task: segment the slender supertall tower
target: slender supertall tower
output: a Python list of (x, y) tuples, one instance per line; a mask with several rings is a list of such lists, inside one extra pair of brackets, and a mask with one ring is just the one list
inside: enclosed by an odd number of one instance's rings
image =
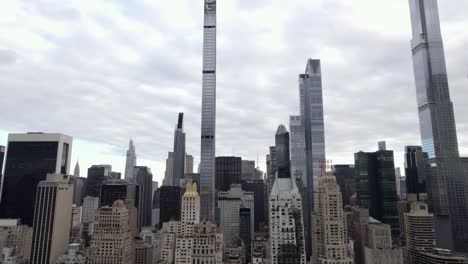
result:
[(136, 165), (136, 154), (135, 147), (133, 141), (134, 140), (130, 140), (129, 145), (129, 149), (127, 150), (126, 159), (125, 176), (124, 174), (125, 180), (133, 181), (134, 175), (133, 170)]
[(215, 152), (215, 137), (216, 115), (216, 0), (205, 0), (204, 11), (203, 69), (202, 92), (201, 144), (200, 183), (201, 211), (201, 219), (214, 222), (215, 218)]
[(180, 179), (184, 178), (186, 158), (185, 144), (186, 142), (186, 136), (183, 130), (183, 113), (179, 113), (178, 120), (174, 135), (174, 148), (173, 171), (173, 181), (172, 186), (180, 186)]
[(428, 154), (428, 187), (429, 203), (434, 212), (438, 246), (453, 248), (466, 251), (468, 247), (466, 242), (468, 237), (467, 207), (465, 202), (463, 177), (459, 155), (453, 105), (450, 98), (444, 51), (439, 18), (437, 0), (409, 0), (410, 6), (413, 38), (411, 42), (420, 126), (423, 151)]

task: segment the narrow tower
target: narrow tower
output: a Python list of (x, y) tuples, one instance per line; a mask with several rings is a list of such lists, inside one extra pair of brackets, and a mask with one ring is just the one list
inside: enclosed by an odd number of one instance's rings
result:
[(127, 151), (126, 157), (125, 176), (125, 180), (127, 180), (132, 181), (134, 176), (133, 171), (135, 165), (136, 167), (136, 154), (135, 147), (132, 139), (129, 143), (129, 148)]
[(202, 102), (201, 135), (200, 189), (201, 205), (201, 219), (214, 222), (215, 198), (215, 176), (215, 136), (216, 114), (216, 0), (205, 0), (204, 11), (204, 33), (203, 56)]
[(174, 149), (173, 172), (173, 181), (172, 186), (180, 186), (180, 179), (184, 178), (186, 158), (185, 144), (186, 142), (186, 136), (183, 130), (183, 113), (179, 113), (178, 122), (174, 134)]
[(442, 37), (441, 32), (437, 0), (409, 0), (411, 16), (413, 38), (411, 42), (413, 59), (422, 146), (422, 150), (428, 154), (428, 185), (429, 203), (434, 212), (438, 246), (464, 251), (468, 251), (468, 233), (467, 208), (465, 203), (462, 168), (459, 154), (455, 120), (453, 106), (450, 96)]

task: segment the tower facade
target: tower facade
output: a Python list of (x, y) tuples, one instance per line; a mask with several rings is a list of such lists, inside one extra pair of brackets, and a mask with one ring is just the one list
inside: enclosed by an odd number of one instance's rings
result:
[(178, 122), (174, 134), (174, 150), (173, 173), (173, 181), (172, 185), (176, 186), (180, 186), (180, 180), (184, 177), (186, 161), (186, 153), (185, 148), (186, 136), (183, 129), (183, 113), (179, 113)]
[(0, 218), (4, 218), (21, 219), (22, 223), (32, 227), (33, 221), (33, 214), (37, 188), (40, 182), (46, 180), (47, 173), (69, 174), (72, 145), (72, 137), (61, 134), (37, 133), (28, 133), (24, 134), (9, 134), (8, 139), (8, 144), (2, 188), (0, 211)]
[(200, 184), (201, 210), (201, 219), (213, 222), (215, 221), (215, 143), (216, 111), (216, 0), (205, 0), (204, 11), (203, 67), (202, 90), (202, 110), (201, 127)]
[(414, 201), (427, 200), (427, 178), (426, 167), (427, 153), (424, 153), (421, 146), (405, 146), (405, 163), (406, 185), (408, 197), (408, 200)]
[(411, 41), (419, 118), (422, 146), (423, 151), (428, 154), (428, 165), (429, 202), (434, 212), (438, 243), (441, 246), (448, 246), (453, 249), (468, 251), (468, 233), (467, 208), (464, 195), (464, 183), (459, 156), (458, 144), (453, 106), (450, 96), (442, 37), (441, 32), (437, 0), (409, 0), (410, 6), (413, 39)]
[(125, 175), (125, 179), (129, 181), (132, 181), (134, 176), (133, 170), (136, 165), (137, 165), (136, 160), (136, 158), (137, 160), (135, 147), (133, 141), (134, 140), (130, 140), (129, 145), (129, 147), (126, 154), (126, 158)]

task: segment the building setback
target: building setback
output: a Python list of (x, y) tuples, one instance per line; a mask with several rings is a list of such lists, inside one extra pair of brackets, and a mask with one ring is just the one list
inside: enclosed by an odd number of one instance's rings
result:
[(0, 218), (21, 219), (23, 224), (30, 226), (33, 224), (33, 214), (37, 187), (40, 182), (46, 180), (47, 173), (69, 174), (72, 143), (72, 137), (61, 134), (35, 133), (28, 133), (26, 134), (9, 134), (8, 139), (8, 145), (2, 189), (0, 209)]
[(61, 174), (48, 174), (46, 180), (39, 183), (36, 195), (34, 210), (33, 231), (31, 249), (31, 253), (29, 263), (34, 264), (55, 263), (59, 256), (66, 252), (69, 239), (72, 220), (72, 210), (73, 186), (69, 180), (69, 177)]

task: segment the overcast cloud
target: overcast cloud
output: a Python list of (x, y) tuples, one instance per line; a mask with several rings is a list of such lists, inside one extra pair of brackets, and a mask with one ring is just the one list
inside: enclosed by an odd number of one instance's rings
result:
[[(3, 0), (0, 6), (0, 144), (6, 144), (6, 133), (32, 131), (59, 132), (75, 137), (73, 160), (80, 159), (82, 172), (92, 164), (111, 163), (116, 170), (123, 171), (125, 150), (131, 136), (135, 141), (140, 164), (152, 167), (156, 179), (161, 180), (164, 172), (164, 161), (172, 147), (174, 129), (178, 112), (185, 112), (185, 129), (187, 133), (187, 151), (198, 159), (200, 136), (203, 0), (73, 0), (69, 1), (31, 0)], [(274, 134), (279, 123), (288, 124), (288, 117), (299, 112), (298, 74), (303, 73), (307, 58), (318, 58), (322, 60), (327, 157), (335, 163), (353, 163), (353, 152), (376, 150), (378, 140), (387, 140), (388, 147), (396, 151), (397, 166), (402, 166), (402, 152), (405, 145), (420, 144), (410, 45), (411, 31), (408, 0), (218, 0), (217, 155), (235, 155), (254, 160), (258, 155), (263, 169), (268, 146), (274, 144)], [(461, 153), (468, 156), (468, 54), (465, 49), (468, 45), (468, 1), (452, 1), (440, 0), (439, 4), (452, 99), (454, 103)]]

